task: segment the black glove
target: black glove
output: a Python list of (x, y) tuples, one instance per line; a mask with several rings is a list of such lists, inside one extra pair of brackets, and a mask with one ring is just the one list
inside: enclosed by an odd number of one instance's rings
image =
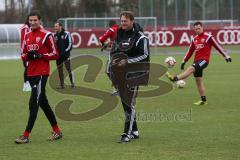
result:
[(232, 62), (232, 61), (231, 57), (229, 57), (225, 58), (225, 59), (227, 63)]
[(108, 47), (108, 43), (105, 44), (103, 43), (101, 48), (101, 52), (103, 52), (103, 50), (104, 50)]
[(184, 65), (185, 67), (186, 62), (182, 62), (181, 65), (181, 70), (184, 70)]
[(28, 60), (32, 60), (41, 59), (42, 58), (42, 54), (39, 54), (34, 50), (30, 51), (27, 53), (27, 58)]

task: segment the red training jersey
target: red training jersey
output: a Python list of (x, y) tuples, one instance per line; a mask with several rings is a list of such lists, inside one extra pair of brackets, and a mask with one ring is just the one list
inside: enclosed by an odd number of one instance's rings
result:
[(21, 27), (20, 32), (20, 47), (23, 48), (23, 43), (25, 35), (30, 31), (30, 27), (26, 24), (25, 24)]
[(212, 45), (219, 53), (221, 53), (225, 58), (228, 57), (228, 53), (218, 44), (212, 35), (205, 32), (204, 32), (199, 35), (196, 35), (192, 41), (188, 50), (183, 60), (185, 62), (186, 62), (190, 59), (194, 52), (195, 50), (195, 55), (194, 62), (198, 61), (199, 60), (205, 60), (209, 63), (211, 52)]
[(30, 60), (28, 64), (27, 73), (28, 76), (48, 75), (49, 75), (50, 71), (50, 66), (49, 61), (51, 60), (55, 60), (59, 57), (55, 42), (52, 33), (40, 27), (40, 28), (31, 31), (27, 33), (25, 37), (23, 42), (23, 46), (22, 50), (23, 52), (21, 57), (23, 61), (28, 61), (27, 56), (28, 52), (34, 50), (39, 54), (43, 54), (43, 58), (34, 60)]
[(119, 27), (119, 26), (115, 24), (116, 25), (114, 25), (107, 30), (104, 34), (104, 35), (99, 37), (99, 39), (102, 44), (103, 44), (109, 37), (111, 42), (114, 41), (117, 33), (117, 31)]

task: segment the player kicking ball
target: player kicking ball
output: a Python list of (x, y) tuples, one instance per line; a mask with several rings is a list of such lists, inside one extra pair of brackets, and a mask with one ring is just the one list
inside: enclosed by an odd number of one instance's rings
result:
[[(193, 26), (194, 32), (195, 30), (196, 35), (191, 43), (187, 53), (186, 54), (181, 65), (181, 70), (184, 70), (183, 72), (178, 75), (174, 76), (167, 72), (166, 74), (167, 78), (173, 82), (180, 80), (186, 79), (188, 77), (192, 74), (194, 75), (199, 94), (200, 94), (201, 98), (201, 100), (193, 104), (198, 105), (207, 105), (207, 101), (205, 92), (205, 88), (203, 82), (203, 70), (208, 66), (211, 53), (211, 50), (212, 46), (220, 53), (222, 54), (226, 61), (226, 62), (230, 62), (232, 61), (230, 57), (226, 51), (218, 44), (212, 35), (207, 33), (203, 31), (203, 26), (201, 22), (195, 22)], [(191, 57), (193, 54), (195, 50), (195, 54), (194, 63), (185, 70), (184, 69), (184, 67), (187, 62)]]

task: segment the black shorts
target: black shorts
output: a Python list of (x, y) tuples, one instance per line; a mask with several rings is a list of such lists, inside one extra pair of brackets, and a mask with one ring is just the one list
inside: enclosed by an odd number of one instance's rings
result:
[(199, 60), (191, 65), (195, 68), (194, 77), (202, 77), (203, 73), (203, 69), (204, 69), (208, 66), (208, 62), (205, 60)]

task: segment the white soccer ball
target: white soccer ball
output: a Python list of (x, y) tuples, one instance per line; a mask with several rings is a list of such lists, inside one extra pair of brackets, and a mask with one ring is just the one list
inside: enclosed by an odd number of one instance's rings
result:
[(164, 63), (168, 65), (167, 66), (168, 68), (172, 68), (176, 63), (176, 61), (174, 57), (167, 57), (164, 62), (166, 62)]
[(178, 82), (176, 83), (178, 88), (184, 88), (186, 84), (187, 83), (183, 80), (178, 80), (180, 81), (176, 81)]

